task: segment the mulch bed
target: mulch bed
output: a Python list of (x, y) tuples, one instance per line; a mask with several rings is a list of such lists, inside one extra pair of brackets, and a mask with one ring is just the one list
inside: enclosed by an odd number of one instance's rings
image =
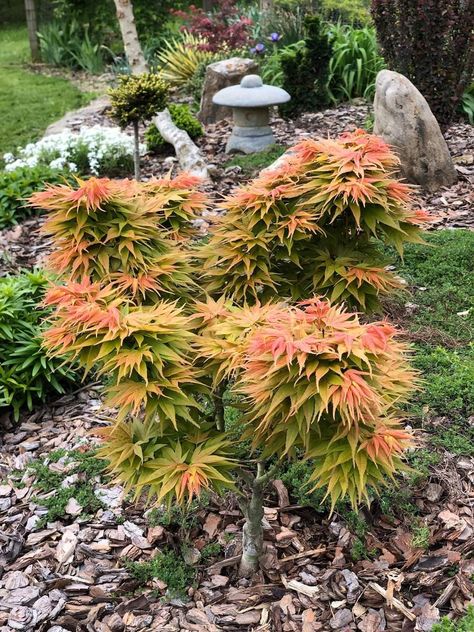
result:
[[(145, 508), (130, 503), (120, 486), (89, 478), (105, 507), (85, 518), (75, 503), (69, 503), (63, 518), (40, 527), (36, 524), (45, 511), (40, 500), (47, 495), (35, 489), (35, 472), (27, 467), (32, 459), (46, 459), (52, 450), (89, 450), (95, 443), (89, 431), (104, 424), (111, 411), (102, 410), (97, 387), (91, 387), (24, 418), (22, 424), (3, 435), (0, 460), (0, 631), (25, 630), (120, 632), (146, 630), (169, 632), (180, 630), (211, 631), (330, 631), (393, 632), (428, 631), (442, 612), (462, 612), (474, 591), (474, 521), (473, 508), (474, 460), (445, 453), (429, 478), (412, 491), (417, 514), (401, 519), (396, 507), (393, 515), (383, 515), (377, 507), (360, 515), (368, 526), (363, 541), (368, 557), (354, 563), (351, 552), (356, 538), (342, 517), (290, 504), (289, 493), (281, 481), (267, 491), (265, 514), (265, 549), (261, 572), (250, 581), (237, 575), (242, 517), (231, 494), (223, 501), (212, 497), (208, 506), (198, 510), (187, 535), (189, 543), (188, 555), (197, 569), (197, 585), (188, 591), (188, 600), (162, 601), (166, 586), (156, 580), (141, 587), (124, 566), (124, 560), (148, 561), (159, 549), (180, 547), (183, 535), (176, 527), (150, 526)], [(429, 527), (429, 546), (427, 550), (412, 545), (412, 523)], [(85, 475), (67, 476), (72, 466), (62, 459), (49, 465), (50, 471), (64, 473), (66, 487)], [(221, 544), (220, 556), (204, 564), (199, 553), (209, 541)]]
[[(355, 563), (351, 554), (356, 538), (341, 515), (321, 513), (309, 508), (291, 505), (285, 486), (280, 482), (267, 491), (265, 515), (265, 550), (261, 571), (253, 580), (239, 579), (237, 571), (242, 517), (233, 498), (211, 499), (208, 507), (197, 510), (196, 522), (188, 532), (191, 556), (197, 569), (197, 584), (189, 590), (188, 600), (162, 601), (166, 587), (155, 581), (141, 588), (124, 565), (124, 559), (147, 561), (160, 549), (177, 547), (183, 535), (174, 527), (150, 526), (148, 515), (142, 505), (133, 505), (119, 486), (96, 479), (90, 480), (106, 507), (82, 518), (73, 502), (62, 519), (39, 527), (37, 522), (45, 512), (29, 461), (44, 458), (58, 448), (86, 450), (96, 443), (88, 431), (105, 424), (109, 412), (102, 409), (98, 387), (89, 387), (24, 417), (15, 429), (6, 416), (0, 424), (0, 516), (0, 632), (15, 630), (117, 632), (152, 630), (167, 632), (182, 630), (209, 631), (293, 631), (428, 632), (441, 614), (451, 611), (460, 615), (473, 594), (474, 558), (474, 459), (440, 451), (441, 462), (412, 493), (418, 516), (383, 515), (379, 507), (360, 515), (369, 524), (364, 544), (369, 555)], [(420, 204), (438, 216), (433, 228), (473, 228), (474, 138), (471, 127), (460, 123), (450, 127), (445, 136), (458, 168), (459, 182), (432, 195), (420, 193)], [(368, 115), (367, 105), (346, 105), (322, 113), (306, 114), (292, 124), (278, 119), (273, 125), (278, 142), (289, 145), (306, 136), (333, 135), (362, 126)], [(14, 273), (20, 268), (41, 265), (51, 246), (39, 230), (43, 219), (34, 217), (16, 227), (0, 232), (0, 259), (3, 273)], [(225, 166), (224, 143), (230, 127), (226, 122), (208, 127), (201, 146), (212, 167), (212, 182), (207, 188), (217, 199), (242, 182), (240, 168)], [(159, 175), (178, 168), (174, 157), (145, 157), (144, 175)], [(428, 549), (413, 547), (411, 528), (414, 520), (430, 529)], [(203, 564), (199, 553), (208, 542), (218, 542), (222, 548), (219, 558)], [(70, 465), (61, 461), (47, 466), (53, 471), (66, 474)], [(95, 113), (91, 123), (100, 123), (104, 115)], [(203, 229), (213, 218), (205, 218)]]

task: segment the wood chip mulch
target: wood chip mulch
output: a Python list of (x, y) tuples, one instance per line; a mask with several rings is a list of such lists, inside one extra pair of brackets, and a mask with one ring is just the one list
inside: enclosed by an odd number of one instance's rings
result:
[[(64, 476), (62, 487), (81, 482), (83, 474), (68, 475), (74, 465), (65, 458), (49, 464), (47, 455), (57, 449), (87, 451), (95, 445), (89, 431), (106, 423), (111, 412), (101, 408), (99, 386), (92, 386), (25, 417), (16, 429), (3, 419), (6, 430), (0, 440), (0, 632), (16, 630), (118, 632), (148, 630), (171, 632), (180, 630), (241, 632), (248, 631), (326, 631), (395, 632), (428, 631), (443, 612), (462, 613), (474, 593), (474, 459), (445, 453), (428, 478), (412, 491), (412, 514), (397, 509), (385, 516), (377, 505), (359, 516), (368, 526), (361, 538), (366, 554), (355, 563), (352, 549), (357, 538), (343, 517), (291, 504), (286, 487), (280, 480), (268, 491), (265, 504), (265, 548), (261, 572), (251, 581), (237, 577), (242, 517), (231, 494), (224, 501), (211, 497), (209, 505), (197, 510), (194, 521), (185, 530), (172, 526), (150, 525), (150, 512), (130, 502), (121, 487), (98, 477), (88, 479), (105, 507), (91, 514), (72, 497), (62, 518), (42, 525), (39, 521), (46, 512), (41, 499), (52, 495), (36, 490), (37, 471), (28, 467), (32, 460), (42, 460), (49, 469)], [(124, 566), (124, 560), (147, 561), (163, 548), (178, 548), (188, 538), (187, 560), (195, 566), (198, 580), (185, 599), (163, 600), (167, 586), (156, 579), (141, 587)], [(413, 545), (413, 523), (429, 528), (427, 549)], [(211, 561), (203, 562), (200, 551), (211, 542), (221, 544), (221, 553)]]

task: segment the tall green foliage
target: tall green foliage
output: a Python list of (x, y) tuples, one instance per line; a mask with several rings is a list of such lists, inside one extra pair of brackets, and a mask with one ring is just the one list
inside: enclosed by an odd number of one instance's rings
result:
[(377, 73), (385, 67), (384, 61), (378, 50), (375, 31), (371, 26), (358, 29), (338, 23), (327, 26), (333, 47), (333, 51), (329, 66), (329, 91), (331, 99), (334, 103), (345, 101), (358, 97), (369, 99), (373, 97), (375, 90), (375, 80)]
[(49, 395), (64, 393), (68, 385), (74, 384), (78, 378), (77, 372), (63, 366), (63, 358), (49, 358), (42, 346), (42, 322), (49, 310), (40, 306), (47, 283), (46, 277), (40, 272), (25, 273), (0, 279), (0, 408), (13, 408), (15, 419), (19, 417), (20, 411), (25, 408), (32, 410), (34, 405), (46, 400)]
[(304, 42), (296, 47), (284, 49), (281, 54), (281, 66), (283, 73), (283, 86), (290, 94), (293, 99), (279, 108), (284, 116), (294, 116), (301, 112), (308, 111), (315, 111), (323, 108), (329, 104), (329, 95), (327, 87), (329, 75), (329, 65), (332, 53), (332, 46), (327, 32), (318, 16), (313, 15), (305, 17), (305, 24), (307, 33)]

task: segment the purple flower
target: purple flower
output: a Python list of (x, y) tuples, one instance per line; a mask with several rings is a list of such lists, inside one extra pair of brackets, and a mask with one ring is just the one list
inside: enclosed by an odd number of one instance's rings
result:
[(281, 39), (281, 35), (279, 33), (275, 32), (273, 32), (272, 34), (271, 32), (269, 39), (273, 42), (277, 42)]
[(250, 47), (250, 52), (252, 55), (256, 54), (256, 49), (257, 48), (253, 47), (251, 49)]
[(258, 43), (257, 45), (256, 43), (255, 50), (257, 54), (259, 54), (263, 53), (265, 50), (265, 45), (262, 43)]

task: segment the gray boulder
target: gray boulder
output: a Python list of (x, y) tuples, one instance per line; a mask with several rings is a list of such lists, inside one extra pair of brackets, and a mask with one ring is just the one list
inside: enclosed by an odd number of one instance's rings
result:
[(215, 62), (208, 65), (205, 77), (198, 116), (199, 120), (205, 124), (214, 123), (223, 119), (232, 119), (232, 111), (230, 107), (224, 107), (213, 103), (213, 97), (217, 92), (226, 87), (238, 84), (245, 75), (258, 73), (258, 65), (256, 61), (251, 59), (235, 57), (229, 59)]
[(393, 146), (401, 161), (400, 173), (408, 182), (419, 185), (430, 191), (434, 191), (443, 186), (450, 186), (456, 181), (457, 177), (453, 162), (437, 121), (432, 113), (426, 100), (413, 84), (404, 75), (388, 70), (384, 70), (378, 73), (376, 80), (376, 91), (374, 105), (374, 133), (380, 136), (389, 144)]

